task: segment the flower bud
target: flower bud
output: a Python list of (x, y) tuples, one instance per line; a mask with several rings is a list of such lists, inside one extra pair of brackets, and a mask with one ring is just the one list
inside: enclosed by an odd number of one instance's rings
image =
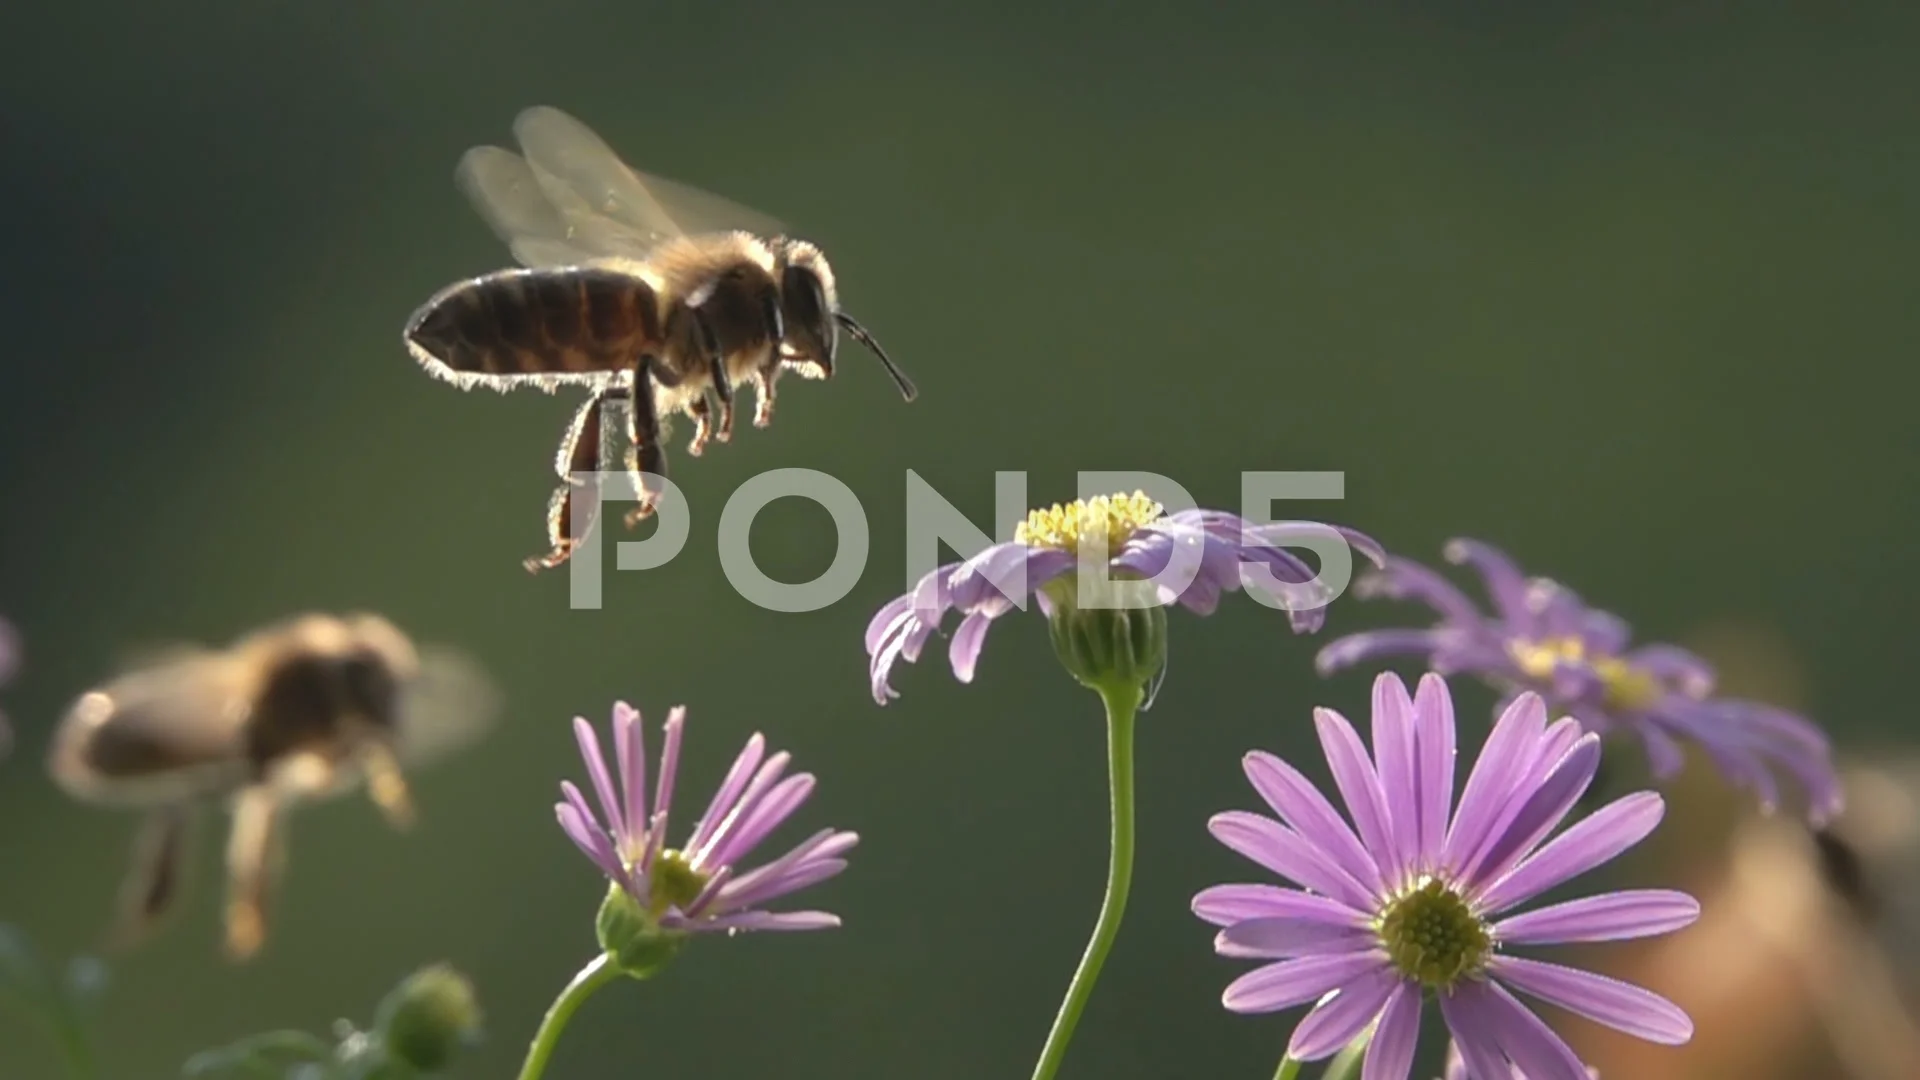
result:
[(376, 1015), (375, 1034), (389, 1057), (425, 1074), (444, 1070), (458, 1047), (478, 1040), (482, 1014), (470, 981), (445, 964), (424, 968), (407, 977), (382, 1000)]

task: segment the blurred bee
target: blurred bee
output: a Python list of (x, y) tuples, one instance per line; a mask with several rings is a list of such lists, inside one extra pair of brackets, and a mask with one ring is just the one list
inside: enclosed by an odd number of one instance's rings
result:
[(401, 766), (422, 764), (469, 742), (487, 728), (497, 708), (497, 694), (482, 672), (458, 653), (439, 648), (417, 649), (408, 637), (381, 616), (306, 614), (248, 634), (223, 651), (182, 646), (135, 666), (74, 702), (55, 732), (47, 765), (54, 782), (75, 800), (144, 811), (110, 944), (127, 945), (142, 937), (170, 907), (177, 894), (185, 835), (193, 811), (204, 802), (228, 797), (233, 815), (227, 851), (226, 950), (235, 960), (251, 957), (264, 941), (268, 892), (285, 859), (284, 812), (297, 802), (335, 796), (364, 782), (378, 808), (399, 829), (411, 824), (414, 814)]
[(640, 501), (625, 519), (629, 528), (652, 512), (654, 498), (639, 474), (666, 475), (665, 423), (678, 411), (695, 423), (686, 450), (697, 457), (711, 439), (730, 440), (735, 390), (750, 383), (756, 394), (755, 426), (771, 423), (777, 378), (787, 369), (811, 380), (831, 377), (841, 327), (880, 358), (908, 402), (917, 390), (866, 330), (839, 306), (833, 272), (817, 246), (788, 236), (781, 223), (710, 193), (632, 169), (583, 123), (552, 107), (523, 110), (514, 126), (524, 156), (493, 146), (474, 147), (459, 162), (455, 179), (522, 266), (455, 283), (428, 300), (406, 324), (408, 350), (433, 375), (465, 389), (484, 384), (502, 392), (529, 384), (551, 393), (562, 384), (586, 386), (590, 393), (562, 438), (554, 467), (562, 481), (548, 505), (549, 553), (524, 562), (530, 572), (561, 565), (598, 515), (598, 498), (587, 492), (577, 533), (571, 518), (572, 473), (598, 471), (604, 436)]

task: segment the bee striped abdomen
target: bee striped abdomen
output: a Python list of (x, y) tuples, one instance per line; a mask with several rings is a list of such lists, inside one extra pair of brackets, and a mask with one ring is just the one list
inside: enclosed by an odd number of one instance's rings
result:
[(604, 382), (613, 373), (632, 370), (641, 355), (660, 339), (657, 299), (651, 285), (639, 276), (613, 268), (589, 267), (507, 270), (455, 284), (434, 297), (411, 319), (406, 336), (411, 351), (433, 374), (465, 386), (478, 382), (519, 383)]

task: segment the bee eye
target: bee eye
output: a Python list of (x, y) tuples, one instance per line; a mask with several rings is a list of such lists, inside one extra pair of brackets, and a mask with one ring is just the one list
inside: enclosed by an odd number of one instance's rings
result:
[(805, 348), (826, 366), (831, 367), (836, 352), (837, 330), (828, 310), (823, 286), (818, 274), (806, 267), (789, 265), (785, 270), (782, 290), (784, 314), (790, 337), (798, 337)]

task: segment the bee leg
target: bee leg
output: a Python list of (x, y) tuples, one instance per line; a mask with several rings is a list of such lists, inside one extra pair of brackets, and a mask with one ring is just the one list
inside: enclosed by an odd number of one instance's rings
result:
[(695, 422), (694, 430), (686, 447), (689, 454), (696, 457), (702, 455), (712, 433), (712, 423), (713, 407), (710, 393), (689, 401), (683, 409)]
[[(523, 565), (531, 573), (560, 566), (568, 560), (578, 542), (590, 532), (599, 515), (599, 493), (597, 487), (575, 482), (574, 473), (599, 471), (602, 440), (601, 412), (605, 404), (628, 395), (626, 388), (614, 387), (593, 395), (576, 411), (560, 444), (555, 460), (555, 471), (561, 482), (550, 498), (547, 515), (547, 530), (550, 547), (547, 554), (524, 560)], [(581, 510), (577, 529), (574, 517), (576, 502)]]
[(782, 351), (785, 338), (784, 317), (781, 308), (779, 294), (770, 288), (762, 295), (763, 317), (768, 335), (768, 352), (765, 361), (755, 368), (752, 379), (756, 394), (756, 408), (753, 424), (759, 428), (767, 428), (771, 423), (775, 402), (775, 385), (782, 367)]
[(228, 889), (225, 917), (227, 955), (235, 961), (246, 961), (258, 951), (265, 938), (267, 898), (275, 870), (283, 857), (280, 795), (269, 785), (258, 784), (242, 789), (234, 799), (227, 855)]
[(703, 311), (694, 309), (694, 322), (701, 346), (706, 355), (714, 395), (718, 402), (717, 421), (712, 436), (723, 443), (730, 441), (734, 423), (733, 406), (733, 392), (717, 333)]
[(185, 804), (156, 809), (148, 813), (136, 831), (130, 867), (121, 888), (116, 919), (106, 938), (106, 949), (123, 949), (142, 941), (172, 908), (178, 898), (189, 813)]
[(416, 818), (406, 779), (392, 746), (383, 739), (369, 738), (360, 751), (360, 764), (366, 775), (370, 797), (393, 828), (403, 830), (411, 828)]
[(647, 475), (666, 477), (667, 469), (655, 399), (655, 382), (652, 360), (644, 359), (635, 374), (633, 402), (629, 417), (629, 447), (628, 468), (638, 496), (637, 505), (625, 515), (625, 526), (632, 528), (654, 512), (658, 495), (645, 484)]

